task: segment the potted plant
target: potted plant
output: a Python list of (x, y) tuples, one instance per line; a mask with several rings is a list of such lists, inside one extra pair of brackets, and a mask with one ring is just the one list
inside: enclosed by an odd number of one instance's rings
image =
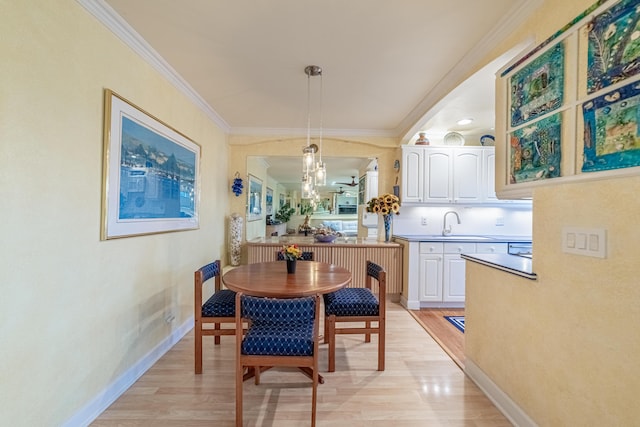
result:
[(289, 203), (287, 203), (281, 207), (276, 213), (274, 218), (282, 223), (286, 223), (288, 222), (295, 211), (295, 209), (290, 207)]

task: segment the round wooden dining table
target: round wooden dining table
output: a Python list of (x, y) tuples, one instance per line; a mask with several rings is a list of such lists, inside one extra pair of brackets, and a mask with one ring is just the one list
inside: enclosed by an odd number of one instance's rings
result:
[(249, 295), (276, 298), (289, 298), (331, 293), (344, 287), (353, 279), (350, 271), (342, 267), (327, 263), (311, 261), (302, 261), (297, 261), (296, 273), (288, 274), (286, 262), (280, 261), (257, 263), (239, 266), (229, 271), (223, 275), (222, 280), (226, 287), (234, 291)]
[[(351, 271), (333, 264), (311, 261), (302, 261), (297, 261), (296, 273), (288, 274), (286, 262), (280, 261), (257, 263), (239, 266), (229, 271), (223, 275), (222, 280), (226, 287), (234, 291), (253, 296), (276, 298), (294, 298), (334, 292), (348, 285), (352, 278)], [(310, 378), (312, 378), (312, 372), (310, 368), (300, 366), (301, 371)], [(255, 376), (255, 370), (251, 369), (242, 379), (246, 380)], [(324, 383), (323, 375), (319, 375), (318, 379), (319, 383)], [(261, 371), (270, 367), (260, 367)]]

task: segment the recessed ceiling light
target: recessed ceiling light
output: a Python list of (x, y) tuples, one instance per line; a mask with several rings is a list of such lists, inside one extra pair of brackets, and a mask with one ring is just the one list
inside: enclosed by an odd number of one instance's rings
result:
[(459, 125), (465, 125), (469, 124), (473, 122), (473, 119), (471, 118), (465, 118), (460, 120), (456, 123)]

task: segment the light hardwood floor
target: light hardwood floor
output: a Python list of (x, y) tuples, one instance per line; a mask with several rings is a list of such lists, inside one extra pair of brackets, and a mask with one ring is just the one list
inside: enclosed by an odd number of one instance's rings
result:
[[(388, 303), (386, 371), (377, 372), (377, 345), (375, 336), (368, 344), (358, 335), (337, 335), (336, 372), (327, 373), (327, 345), (320, 345), (320, 372), (325, 378), (325, 384), (319, 385), (317, 425), (358, 427), (385, 426), (401, 427), (410, 426), (465, 426), (490, 427), (511, 426), (509, 422), (406, 310), (396, 303)], [(234, 374), (234, 337), (222, 337), (222, 345), (214, 347), (212, 338), (205, 339), (203, 374), (195, 375), (193, 369), (193, 331), (166, 354), (124, 394), (96, 419), (92, 426), (181, 426), (233, 426), (235, 397)], [(310, 426), (311, 382), (297, 370), (273, 369), (262, 374), (260, 386), (248, 380), (244, 386), (244, 426)]]
[(460, 316), (464, 315), (464, 309), (446, 309), (435, 308), (429, 309), (413, 310), (409, 311), (431, 336), (443, 349), (461, 369), (464, 369), (464, 334), (448, 321), (444, 316)]

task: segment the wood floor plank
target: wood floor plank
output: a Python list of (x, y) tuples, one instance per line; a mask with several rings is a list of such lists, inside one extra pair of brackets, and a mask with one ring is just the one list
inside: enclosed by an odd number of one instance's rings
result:
[[(336, 372), (327, 373), (327, 345), (320, 345), (320, 370), (326, 381), (318, 387), (317, 426), (371, 427), (384, 426), (402, 427), (443, 426), (500, 427), (512, 425), (407, 311), (398, 304), (391, 302), (388, 306), (386, 371), (377, 372), (377, 342), (365, 343), (358, 335), (341, 335), (337, 336)], [(214, 346), (211, 337), (205, 338), (203, 374), (195, 375), (193, 371), (193, 330), (169, 351), (127, 391), (91, 424), (95, 427), (121, 427), (154, 426), (167, 427), (234, 426), (235, 414), (234, 351), (234, 337), (223, 337), (221, 346)], [(244, 385), (244, 414), (245, 426), (297, 427), (310, 425), (311, 396), (311, 381), (295, 369), (275, 368), (263, 373), (258, 387), (249, 380)]]
[(428, 308), (430, 309), (410, 310), (410, 313), (453, 360), (461, 369), (464, 369), (464, 334), (448, 321), (444, 316), (464, 316), (464, 309)]

